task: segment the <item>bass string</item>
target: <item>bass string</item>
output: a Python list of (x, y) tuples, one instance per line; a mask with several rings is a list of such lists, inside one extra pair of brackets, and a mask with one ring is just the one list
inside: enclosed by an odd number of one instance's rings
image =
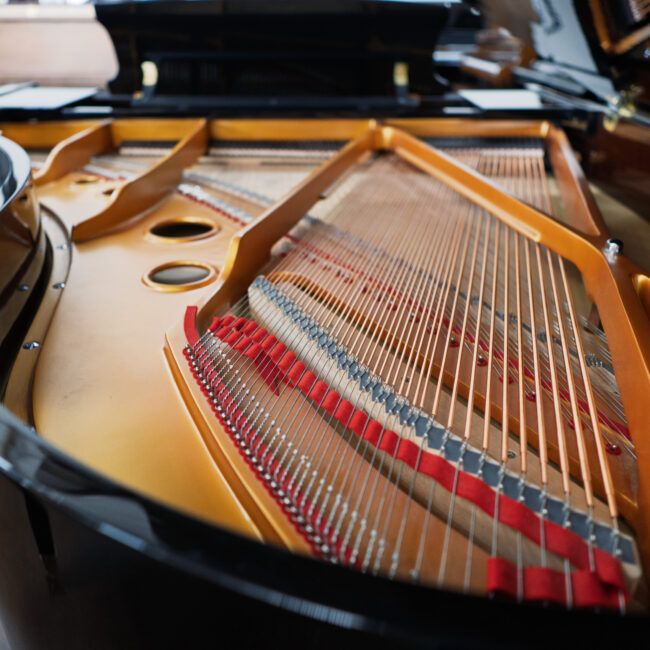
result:
[[(543, 398), (539, 386), (539, 378), (540, 372), (534, 370), (535, 366), (539, 367), (539, 361), (538, 357), (532, 354), (528, 347), (533, 345), (537, 348), (537, 339), (533, 342), (534, 337), (525, 335), (528, 342), (528, 346), (524, 345), (518, 347), (519, 355), (523, 350), (523, 356), (526, 361), (524, 368), (527, 371), (530, 367), (534, 368), (531, 374), (534, 380), (538, 382), (536, 392), (529, 396), (539, 402)], [(579, 385), (576, 389), (579, 397), (584, 396), (584, 392)], [(517, 189), (514, 191), (527, 198), (521, 190)], [(562, 400), (559, 401), (564, 411), (566, 411), (566, 407)], [(517, 174), (514, 178), (522, 178), (523, 174)], [(530, 157), (526, 157), (525, 160), (530, 165)], [(547, 386), (544, 388), (550, 393), (550, 389), (546, 381)], [(520, 372), (519, 381), (523, 378)], [(531, 363), (531, 356), (535, 357)], [(497, 366), (501, 365), (497, 360)], [(521, 357), (518, 362), (521, 364)], [(561, 381), (561, 386), (565, 383)], [(509, 189), (514, 190), (511, 186)], [(576, 359), (575, 363), (579, 363)], [(523, 322), (518, 320), (516, 322)], [(575, 355), (576, 358), (579, 356)]]
[[(552, 210), (552, 206), (548, 186), (548, 181), (543, 171), (542, 162), (537, 162), (536, 171), (539, 177), (540, 192), (542, 196), (542, 207), (546, 210)], [(611, 399), (609, 395), (604, 395), (598, 390), (598, 402), (606, 404), (610, 408), (611, 408), (622, 423), (626, 424), (626, 418), (619, 395), (618, 399)], [(585, 357), (584, 352), (575, 355), (576, 363), (580, 363)], [(604, 350), (607, 359), (611, 361), (611, 357), (605, 342)], [(579, 395), (581, 399), (586, 400), (588, 391), (581, 391)], [(585, 342), (581, 341), (583, 348)], [(567, 310), (571, 308), (567, 304)]]
[[(412, 248), (412, 247), (409, 243), (409, 248), (413, 249)], [(318, 495), (317, 494), (317, 496), (318, 496)]]
[[(495, 332), (495, 308), (493, 308), (489, 326), (488, 361), (488, 377), (486, 381), (486, 410), (484, 414), (483, 439), (483, 451), (487, 452), (489, 441), (490, 422), (492, 397), (491, 398), (492, 384), (492, 366), (494, 358)], [(497, 230), (495, 255), (493, 256), (492, 305), (497, 305), (497, 273), (500, 247), (499, 234), (502, 224), (494, 223)], [(478, 356), (478, 338), (480, 334), (480, 326), (483, 314), (479, 313), (476, 324), (476, 333), (473, 344), (474, 348), (472, 363), (471, 380), (473, 384), (476, 374), (476, 360)], [(521, 535), (517, 533), (517, 560), (519, 581), (519, 594), (521, 597), (522, 583)], [(502, 431), (502, 468), (504, 472), (507, 450), (507, 430), (504, 425)], [(498, 520), (498, 503), (495, 515), (493, 535), (492, 554), (496, 556), (498, 530), (496, 524)], [(465, 581), (465, 589), (469, 583), (471, 564), (469, 555), (472, 546), (468, 544)], [(470, 530), (470, 541), (472, 541), (475, 528), (476, 509), (472, 507), (472, 516)], [(485, 284), (485, 266), (482, 266), (482, 285), (481, 296), (478, 309), (482, 309), (483, 302), (482, 295)], [(523, 460), (521, 474), (522, 486), (526, 468), (525, 463), (525, 451), (521, 456)], [(506, 229), (505, 258), (509, 257), (510, 247), (508, 241), (508, 233)], [(468, 412), (466, 421), (465, 438), (469, 435), (470, 412)], [(517, 282), (517, 303), (520, 310), (520, 290)], [(504, 291), (504, 302), (509, 300), (509, 291)], [(507, 395), (504, 390), (504, 398), (505, 409), (507, 413)], [(505, 346), (507, 351), (509, 340), (504, 335)], [(470, 393), (470, 402), (474, 397), (473, 385)], [(509, 264), (505, 264), (506, 275), (509, 271)], [(506, 276), (505, 287), (508, 288), (508, 280)], [(518, 246), (515, 250), (515, 258), (518, 253)], [(510, 177), (513, 170), (508, 170)], [(508, 420), (504, 417), (503, 424)]]
[[(515, 302), (518, 306), (518, 292), (519, 284), (516, 271), (518, 267), (517, 241), (510, 229), (505, 226), (503, 241), (504, 248), (503, 281), (503, 331), (501, 351), (503, 358), (501, 410), (502, 408), (501, 427), (500, 479), (497, 487), (495, 509), (492, 524), (492, 536), (491, 557), (497, 557), (499, 546), (499, 522), (500, 500), (503, 488), (502, 484), (508, 458), (509, 446), (509, 417), (511, 405), (509, 397), (510, 369), (509, 359), (512, 345), (510, 308), (511, 302), (513, 259), (515, 263)], [(520, 538), (518, 534), (517, 539), (516, 571), (517, 575), (517, 596), (520, 601), (523, 597), (523, 569), (520, 553)], [(502, 182), (507, 175), (507, 165), (501, 157), (496, 161), (497, 173)], [(520, 477), (526, 467), (520, 454)], [(515, 255), (511, 254), (512, 242), (515, 246)]]
[[(509, 233), (506, 228), (506, 256), (510, 258), (506, 266), (507, 276), (505, 291), (505, 298), (511, 305), (510, 290), (514, 288), (515, 298), (515, 312), (513, 320), (509, 311), (504, 311), (504, 322), (508, 328), (504, 331), (504, 358), (501, 370), (503, 381), (503, 396), (504, 404), (508, 405), (511, 364), (507, 360), (512, 347), (517, 370), (523, 368), (522, 322), (522, 293), (520, 251), (520, 236), (517, 232)], [(517, 393), (515, 406), (513, 403), (511, 410), (518, 413), (518, 427), (520, 470), (520, 484), (521, 488), (528, 472), (529, 461), (525, 410), (523, 372), (517, 372), (516, 383)], [(508, 191), (522, 198), (526, 198), (526, 178), (521, 169), (521, 157), (506, 157), (502, 181)], [(521, 552), (521, 532), (516, 535), (517, 553), (517, 590), (519, 599), (523, 598), (523, 560)], [(508, 419), (504, 414), (502, 424), (502, 465), (504, 468), (507, 456), (506, 442)], [(514, 319), (514, 338), (508, 333)], [(514, 274), (514, 285), (509, 284), (510, 274)], [(512, 233), (512, 247), (514, 255), (510, 256), (510, 247)], [(543, 516), (539, 523), (543, 528)]]
[[(539, 453), (541, 488), (543, 501), (539, 520), (540, 526), (540, 565), (545, 568), (547, 563), (546, 550), (545, 519), (546, 506), (545, 502), (548, 491), (548, 448), (543, 407), (543, 395), (541, 385), (541, 373), (537, 340), (537, 311), (533, 289), (533, 273), (531, 267), (530, 247), (531, 243), (528, 239), (524, 239), (524, 251), (527, 293), (528, 297), (528, 314), (533, 335), (530, 338), (532, 351), (535, 399), (536, 430), (538, 439), (538, 455)], [(526, 176), (529, 180), (526, 186), (526, 200), (540, 209), (538, 196), (538, 182), (531, 169), (531, 164), (532, 157), (526, 157), (523, 162)], [(539, 155), (538, 160), (543, 158)]]
[[(437, 252), (431, 252), (427, 253), (428, 257), (433, 260), (438, 259), (439, 259), (439, 256)], [(440, 241), (438, 244), (438, 248), (439, 250), (442, 244)], [(358, 478), (358, 476), (354, 478), (355, 482)], [(347, 538), (350, 535), (346, 535)], [(434, 241), (433, 239), (432, 237), (432, 241)], [(396, 321), (399, 319), (395, 319)], [(344, 541), (344, 545), (345, 547), (345, 543)]]
[[(469, 268), (474, 270), (479, 244), (479, 237), (476, 233), (473, 238), (474, 242), (472, 248), (472, 257)], [(398, 545), (393, 552), (391, 572), (394, 573), (399, 559), (399, 544), (401, 544), (401, 539), (397, 539)], [(460, 272), (458, 277), (457, 286), (460, 286), (459, 282), (464, 272), (467, 259), (467, 248), (464, 248), (461, 260)], [(449, 420), (446, 426), (450, 427), (450, 420), (453, 424), (453, 409), (455, 405), (455, 394), (452, 395)], [(447, 533), (449, 532), (449, 520), (453, 514), (453, 494), (448, 512)], [(441, 577), (444, 573), (444, 557), (440, 565), (438, 582), (441, 583)], [(454, 293), (454, 303), (452, 307), (452, 313), (456, 308), (459, 291)], [(471, 294), (471, 282), (474, 276), (470, 271), (470, 286), (469, 291)], [(475, 230), (477, 226), (475, 219), (473, 225)], [(439, 389), (443, 382), (439, 382), (437, 388)], [(444, 374), (444, 361), (443, 359), (442, 371)], [(455, 377), (457, 382), (458, 376), (457, 371)], [(436, 415), (435, 409), (431, 414)], [(405, 521), (403, 518), (402, 529)], [(454, 384), (454, 394), (456, 386)], [(394, 498), (390, 503), (394, 503)], [(466, 326), (466, 317), (464, 324)], [(434, 489), (433, 483), (431, 489)], [(419, 452), (422, 451), (420, 446)]]
[[(562, 258), (558, 256), (558, 267), (569, 309), (569, 316), (571, 324), (571, 332), (578, 350), (580, 362), (580, 374), (587, 396), (592, 426), (593, 436), (596, 448), (598, 463), (611, 519), (612, 530), (618, 531), (618, 515), (616, 499), (610, 466), (605, 451), (603, 438), (596, 413), (594, 398), (587, 366), (584, 357), (584, 352), (580, 333), (577, 326), (574, 304)], [(589, 520), (592, 529), (588, 537), (588, 545), (590, 566), (593, 570), (595, 564), (593, 546), (593, 505), (589, 503)], [(625, 593), (619, 589), (619, 608), (621, 613), (625, 613), (626, 605)]]
[[(553, 267), (553, 257), (549, 249), (544, 249), (546, 260), (546, 268), (550, 281), (551, 310), (547, 305), (547, 292), (545, 284), (540, 245), (534, 244), (536, 251), (538, 277), (540, 282), (542, 308), (547, 332), (553, 331), (548, 321), (553, 317), (560, 330), (561, 357), (556, 361), (551, 336), (547, 337), (547, 352), (550, 365), (553, 394), (553, 404), (556, 422), (556, 431), (559, 447), (566, 510), (565, 527), (569, 525), (568, 512), (571, 507), (572, 495), (570, 475), (569, 471), (566, 432), (561, 412), (561, 402), (559, 398), (558, 385), (568, 385), (574, 421), (577, 417), (577, 412), (573, 376), (568, 353), (568, 347), (563, 325), (563, 316), (561, 311), (556, 279)], [(576, 426), (576, 436), (579, 454), (581, 475), (583, 479), (585, 497), (591, 513), (593, 496), (591, 490), (589, 470), (585, 453), (584, 437), (579, 422)], [(569, 605), (571, 605), (571, 584), (569, 575), (570, 569), (569, 562), (565, 561), (565, 579)], [(589, 556), (593, 559), (593, 551), (589, 540)], [(544, 395), (539, 394), (537, 399), (542, 400)], [(550, 209), (550, 202), (543, 206)]]
[[(527, 420), (525, 394), (523, 344), (523, 307), (520, 253), (521, 236), (514, 232), (515, 253), (516, 285), (517, 363), (519, 418), (519, 443), (521, 468), (520, 472), (521, 488), (519, 498), (523, 501), (523, 482), (526, 478), (528, 471), (528, 457)], [(517, 171), (512, 177), (511, 184), (518, 195), (530, 200), (529, 187), (525, 180), (525, 174), (520, 158), (510, 158), (511, 165), (517, 164)], [(518, 575), (518, 593), (523, 599), (523, 569), (524, 561), (522, 555), (522, 536), (518, 530), (516, 538), (518, 563), (522, 568)], [(540, 518), (540, 525), (543, 529), (543, 518)]]
[[(548, 180), (543, 167), (543, 160), (539, 159), (534, 162), (533, 170), (535, 175), (537, 192), (538, 197), (537, 201), (541, 209), (546, 211), (552, 214), (553, 209), (548, 188)], [(625, 422), (625, 416), (619, 399), (612, 399), (610, 395), (602, 393), (602, 390), (594, 390), (597, 397), (595, 403), (601, 404), (613, 411), (615, 416), (624, 424)], [(587, 399), (587, 392), (582, 385), (576, 387), (578, 397), (583, 404)], [(585, 357), (584, 352), (572, 355), (572, 363), (577, 367)], [(582, 424), (588, 429), (590, 428), (590, 418)], [(568, 306), (565, 302), (565, 307), (568, 311)], [(605, 347), (605, 351), (608, 356), (608, 351)], [(551, 337), (551, 331), (547, 334)], [(567, 411), (567, 416), (571, 415)], [(532, 160), (529, 164), (533, 165)], [(564, 389), (568, 388), (565, 384)]]
[[(451, 262), (447, 265), (445, 278), (441, 286), (442, 290), (438, 296), (436, 308), (434, 315), (433, 327), (434, 349), (436, 346), (443, 328), (437, 327), (436, 319), (440, 311), (440, 307), (449, 300), (449, 290), (451, 286), (459, 255), (468, 242), (471, 235), (470, 222), (463, 218), (459, 224), (456, 219), (449, 219), (455, 226), (454, 240), (451, 249)], [(429, 528), (428, 524), (431, 511), (431, 505), (436, 485), (434, 481), (429, 495), (428, 506), (425, 510), (425, 519), (415, 566), (411, 571), (413, 578), (418, 576), (422, 568), (425, 538)], [(419, 406), (424, 407), (424, 392)], [(420, 444), (425, 445), (424, 436)], [(441, 374), (436, 381), (441, 382)], [(429, 358), (433, 360), (433, 353)]]
[[(578, 351), (578, 357), (580, 368), (577, 380), (582, 382), (582, 388), (587, 397), (592, 433), (597, 455), (597, 459), (612, 523), (613, 530), (618, 531), (617, 523), (618, 513), (610, 466), (605, 451), (601, 427), (597, 416), (594, 397), (589, 374), (584, 355), (584, 348), (576, 316), (573, 296), (567, 276), (564, 261), (561, 256), (553, 253), (556, 263), (564, 295), (564, 302), (567, 306), (568, 314), (568, 331)], [(584, 474), (588, 472), (591, 479), (588, 461), (583, 464), (581, 456), (581, 469), (586, 490), (588, 510), (591, 522), (593, 519), (594, 496), (591, 490), (591, 483), (586, 483)], [(585, 435), (580, 422), (575, 422), (575, 433), (579, 440), (579, 449), (586, 457), (586, 448)], [(589, 535), (589, 555), (590, 565), (594, 567), (592, 536)], [(562, 334), (564, 323), (560, 318), (560, 312), (561, 306), (555, 297), (555, 303)], [(547, 185), (542, 177), (547, 204), (551, 204)], [(565, 362), (566, 370), (569, 377), (573, 378), (573, 367)], [(625, 601), (624, 594), (620, 593), (619, 600), (621, 610), (625, 609)], [(551, 252), (547, 250), (547, 256), (551, 256)]]
[[(525, 167), (530, 164), (531, 156), (512, 156), (509, 161), (510, 167), (505, 175), (498, 174), (507, 190), (532, 203), (530, 175)], [(515, 234), (516, 299), (517, 305), (517, 354), (518, 368), (523, 368), (522, 359), (522, 289), (520, 277), (520, 244), (519, 237)], [(483, 449), (487, 450), (490, 416), (489, 409), (491, 401), (491, 366), (494, 358), (493, 349), (494, 340), (495, 308), (490, 315), (488, 354), (489, 354), (486, 393), (487, 402), (484, 423)], [(526, 455), (527, 446), (523, 432), (525, 432), (524, 389), (522, 380), (523, 374), (519, 372), (518, 381), (518, 389), (521, 457), (522, 461), (521, 474), (523, 478), (527, 470)], [(537, 400), (537, 411), (538, 429), (540, 433), (541, 465), (541, 476), (542, 490), (546, 491), (547, 479), (546, 474), (547, 462), (543, 415), (541, 409), (541, 402)], [(523, 240), (531, 322), (535, 333), (535, 308), (533, 300), (529, 247), (529, 240)], [(493, 261), (491, 305), (496, 305), (496, 288), (499, 244), (497, 240), (496, 251)], [(544, 509), (540, 521), (540, 561), (542, 566), (546, 566), (546, 558), (544, 528)], [(517, 533), (518, 559), (518, 595), (522, 595), (521, 533)], [(533, 337), (534, 375), (539, 395), (538, 356), (535, 336)], [(464, 586), (467, 590), (469, 579), (471, 545), (468, 545), (468, 553)], [(472, 507), (472, 517), (469, 537), (472, 542), (474, 530), (476, 509)], [(477, 340), (480, 332), (477, 326), (475, 341), (475, 352), (478, 352)], [(482, 171), (494, 164), (494, 160), (488, 160)], [(479, 310), (482, 306), (482, 297), (479, 301)], [(477, 359), (473, 358), (473, 368)], [(479, 314), (477, 322), (482, 320)]]
[[(498, 301), (498, 293), (502, 292), (503, 316), (502, 332), (497, 328), (494, 340), (494, 344), (502, 356), (502, 373), (500, 377), (503, 385), (501, 400), (502, 417), (500, 441), (500, 460), (505, 465), (508, 455), (508, 432), (509, 406), (507, 386), (510, 382), (509, 371), (511, 364), (509, 360), (511, 345), (510, 327), (512, 323), (511, 314), (511, 273), (512, 269), (511, 254), (511, 239), (512, 231), (506, 226), (503, 230), (503, 235), (501, 239), (504, 249), (502, 271), (502, 280), (497, 281), (497, 301), (494, 306), (495, 312)], [(503, 158), (499, 157), (493, 161), (495, 169), (495, 175), (502, 183), (506, 172), (503, 166)]]
[(564, 375), (568, 384), (570, 401), (576, 442), (580, 466), (580, 470), (588, 507), (593, 507), (593, 494), (591, 482), (591, 474), (582, 423), (582, 419), (579, 415), (575, 386), (575, 380), (569, 356), (566, 327), (561, 304), (555, 267), (556, 257), (550, 250), (546, 249), (546, 255), (551, 287), (552, 306), (556, 315), (556, 321), (559, 327)]
[[(522, 295), (520, 253), (520, 237), (515, 232), (515, 261), (516, 295), (517, 355), (516, 377), (517, 376), (519, 412), (519, 434), (520, 450), (522, 457), (522, 477), (528, 469), (523, 461), (527, 458), (526, 421), (524, 375), (525, 371), (524, 360), (524, 343), (521, 326), (523, 321), (522, 306)], [(539, 358), (537, 354), (536, 336), (532, 335), (533, 376), (536, 388), (537, 416), (537, 431), (539, 443), (539, 455), (542, 489), (545, 494), (548, 488), (547, 470), (548, 466), (548, 458), (546, 447), (545, 428), (542, 409), (543, 396), (540, 390)], [(528, 289), (529, 315), (533, 334), (535, 330), (535, 309), (533, 299), (533, 276), (531, 272), (529, 250), (530, 242), (526, 240), (524, 253), (526, 282)], [(512, 185), (516, 183), (515, 179), (520, 179), (519, 187), (512, 187), (522, 198), (534, 204), (536, 198), (532, 193), (533, 189), (530, 185), (522, 187), (521, 179), (525, 176), (521, 173), (514, 176)], [(545, 539), (544, 534), (544, 509), (542, 509), (542, 517), (540, 517), (540, 549), (542, 566), (546, 562)], [(566, 561), (564, 564), (565, 578), (568, 586), (570, 582), (569, 572), (570, 568)], [(518, 545), (522, 542), (519, 534), (517, 540)], [(531, 363), (528, 357), (527, 363)], [(530, 161), (529, 157), (526, 162)]]
[[(412, 346), (412, 349), (408, 356), (410, 358), (403, 358), (407, 348), (404, 345), (399, 360), (400, 366), (406, 366), (402, 371), (404, 375), (408, 375), (416, 369), (409, 368), (413, 362), (413, 356), (416, 346)], [(402, 332), (397, 331), (396, 335), (405, 340), (411, 339), (414, 326), (415, 326), (415, 319), (411, 317), (407, 321), (405, 325), (408, 330), (406, 335)], [(426, 283), (420, 283), (420, 287), (419, 292), (406, 292), (406, 295), (415, 295), (414, 301), (420, 300), (420, 295), (426, 288)], [(391, 569), (389, 575), (395, 571), (397, 562), (399, 558), (399, 551), (395, 550), (393, 556)], [(399, 549), (404, 528), (404, 520), (403, 520), (396, 539), (396, 549)], [(396, 491), (399, 480), (399, 475), (402, 465), (399, 466), (398, 473), (398, 479), (394, 482)], [(418, 326), (418, 329), (423, 329), (425, 325), (422, 320)], [(399, 321), (404, 322), (406, 314), (403, 314)], [(428, 268), (425, 274), (425, 276), (429, 275)], [(391, 498), (391, 509), (394, 502)], [(392, 370), (393, 369), (389, 369), (389, 378)], [(406, 311), (406, 304), (404, 306), (404, 311)], [(438, 224), (435, 224), (436, 230)], [(408, 494), (411, 495), (411, 489)], [(407, 500), (407, 509), (409, 503)], [(399, 359), (396, 355), (395, 359)], [(391, 517), (389, 513), (388, 519)]]
[[(440, 238), (444, 252), (438, 256), (437, 266), (434, 277), (440, 278), (446, 267), (446, 262), (450, 253), (457, 249), (460, 238), (461, 231), (455, 227), (454, 221), (450, 219), (443, 226), (443, 231)], [(367, 518), (372, 499), (366, 499), (366, 512), (363, 519)], [(408, 493), (409, 498), (406, 507), (408, 509), (412, 495), (413, 485), (412, 481)], [(363, 498), (367, 485), (365, 484), (358, 497), (360, 503)], [(423, 436), (419, 443), (421, 449), (425, 443), (425, 437)], [(360, 541), (360, 536), (358, 535), (354, 546), (358, 548)], [(432, 291), (430, 295), (430, 300), (433, 301), (435, 295)], [(413, 372), (406, 368), (405, 374)], [(373, 486), (373, 494), (374, 496), (376, 486)], [(381, 471), (381, 466), (379, 466), (377, 471)], [(400, 533), (403, 534), (403, 526)], [(383, 463), (384, 458), (380, 459)]]
[[(552, 307), (555, 312), (556, 321), (559, 325), (565, 376), (569, 385), (572, 413), (573, 411), (575, 437), (578, 447), (580, 470), (583, 481), (583, 487), (590, 514), (593, 508), (593, 495), (591, 487), (591, 475), (586, 454), (584, 437), (581, 424), (578, 420), (575, 393), (573, 389), (574, 379), (569, 362), (565, 331), (557, 287), (557, 281), (553, 264), (553, 254), (546, 248), (546, 255), (551, 285), (551, 291)], [(592, 569), (594, 564), (591, 537), (588, 541), (589, 559)], [(571, 493), (567, 492), (568, 504), (565, 525), (569, 528), (568, 508), (570, 504)], [(567, 590), (570, 590), (570, 581), (567, 579)]]
[[(471, 367), (470, 385), (465, 423), (465, 429), (463, 433), (463, 446), (460, 457), (456, 465), (448, 514), (438, 577), (438, 584), (442, 585), (446, 571), (453, 514), (456, 506), (456, 499), (458, 483), (458, 479), (463, 461), (464, 452), (469, 441), (471, 430), (471, 418), (473, 414), (473, 395), (476, 373), (476, 366), (474, 362)], [(463, 358), (464, 346), (459, 346), (450, 406), (448, 416), (447, 427), (452, 428), (456, 404), (458, 396), (458, 388), (461, 362)], [(485, 223), (485, 231), (484, 235), (479, 294), (482, 301), (485, 282), (485, 274), (487, 266), (487, 251), (489, 246), (490, 220), (484, 212), (482, 216)], [(466, 295), (471, 296), (474, 282), (479, 239), (477, 236), (470, 268), (472, 269)], [(467, 331), (470, 300), (466, 300), (460, 337), (463, 341)], [(478, 350), (477, 339), (476, 337), (474, 348)], [(480, 318), (476, 321), (480, 326)]]
[[(528, 332), (526, 327), (522, 328), (522, 356), (524, 370), (529, 372), (530, 376), (534, 378), (536, 372), (529, 370), (537, 364), (541, 368), (540, 372), (548, 380), (548, 374), (550, 369), (545, 354), (542, 352), (542, 359), (534, 360), (534, 356), (532, 352), (532, 345), (537, 346), (537, 339), (533, 345), (532, 338), (544, 338), (541, 334), (533, 335), (532, 330)], [(624, 415), (621, 411), (620, 401), (610, 400), (602, 396), (602, 391), (593, 390), (597, 398), (596, 402), (614, 410), (614, 414), (622, 424), (625, 420)], [(586, 401), (586, 395), (580, 386), (576, 387), (577, 394), (581, 404)], [(566, 400), (561, 400), (561, 406), (567, 416), (570, 417), (570, 412), (565, 404)], [(540, 388), (550, 393), (550, 387), (548, 381), (544, 381)], [(577, 367), (579, 364), (577, 353), (571, 355), (573, 364)], [(497, 358), (496, 363), (498, 368), (505, 374), (501, 361)], [(561, 380), (561, 387), (566, 394), (568, 388), (565, 382)], [(470, 323), (475, 324), (475, 316), (470, 312)], [(590, 422), (584, 422), (585, 427), (590, 429)], [(464, 340), (463, 345), (471, 347), (470, 343)], [(509, 370), (510, 373), (513, 367), (511, 363)], [(525, 321), (523, 321), (521, 326), (525, 326)], [(531, 394), (530, 397), (533, 398), (536, 396)], [(539, 389), (536, 394), (541, 394)]]

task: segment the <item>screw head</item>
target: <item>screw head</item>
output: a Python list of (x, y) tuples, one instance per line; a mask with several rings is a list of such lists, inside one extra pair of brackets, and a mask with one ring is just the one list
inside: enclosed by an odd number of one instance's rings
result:
[(510, 459), (514, 459), (516, 456), (517, 455), (515, 451), (511, 450), (510, 449), (507, 453), (507, 457)]
[(29, 291), (30, 287), (28, 284), (27, 284), (24, 283), (19, 285), (17, 290), (20, 292), (25, 292)]
[(65, 282), (57, 282), (52, 285), (52, 288), (57, 289), (61, 289), (65, 288), (66, 285)]
[(22, 347), (27, 350), (39, 349), (41, 346), (40, 342), (36, 341), (28, 341), (30, 342), (25, 342)]
[(623, 251), (623, 243), (621, 240), (614, 238), (607, 239), (605, 251), (610, 255), (620, 255)]

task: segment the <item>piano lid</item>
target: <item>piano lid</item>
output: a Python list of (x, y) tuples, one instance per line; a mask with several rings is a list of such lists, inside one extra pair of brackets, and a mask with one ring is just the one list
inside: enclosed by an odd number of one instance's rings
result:
[[(115, 48), (114, 70), (120, 67), (106, 90), (62, 108), (60, 114), (80, 116), (169, 115), (255, 115), (272, 112), (277, 115), (454, 116), (532, 117), (514, 105), (505, 110), (476, 109), (455, 90), (476, 84), (457, 61), (475, 46), (480, 30), (491, 25), (503, 25), (535, 47), (533, 60), (516, 66), (508, 76), (514, 88), (532, 85), (542, 100), (534, 117), (589, 121), (594, 117), (628, 111), (630, 89), (642, 83), (648, 69), (643, 40), (624, 53), (616, 53), (599, 42), (596, 17), (603, 2), (565, 2), (561, 0), (530, 0), (517, 3), (523, 11), (503, 11), (509, 4), (487, 0), (458, 1), (325, 0), (274, 2), (268, 0), (122, 1), (97, 1), (90, 9), (104, 29), (95, 24)], [(35, 110), (13, 110), (16, 118), (45, 117), (45, 106)], [(648, 18), (641, 18), (633, 33), (642, 37)], [(617, 5), (629, 5), (634, 0), (617, 0)], [(621, 42), (631, 45), (630, 37)], [(638, 99), (640, 109), (645, 98)]]
[(96, 4), (97, 19), (107, 28), (115, 44), (120, 66), (120, 74), (109, 84), (112, 93), (129, 94), (142, 90), (144, 102), (155, 96), (203, 96), (238, 97), (245, 104), (247, 98), (265, 96), (313, 99), (363, 97), (406, 104), (418, 102), (414, 95), (432, 95), (441, 90), (434, 76), (432, 55), (440, 34), (463, 5), (458, 1), (394, 2), (379, 0), (325, 0), (270, 2), (261, 0), (213, 1), (198, 0), (194, 2), (100, 2)]

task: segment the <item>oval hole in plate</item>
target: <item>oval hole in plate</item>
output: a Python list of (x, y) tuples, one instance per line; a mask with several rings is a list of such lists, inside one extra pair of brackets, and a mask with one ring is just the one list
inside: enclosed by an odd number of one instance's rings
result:
[(219, 227), (214, 223), (206, 219), (183, 217), (172, 219), (167, 219), (159, 222), (151, 227), (149, 232), (155, 237), (172, 242), (176, 242), (193, 240), (205, 238), (214, 234), (219, 231)]
[(147, 273), (143, 278), (144, 283), (152, 288), (162, 291), (176, 292), (188, 290), (204, 286), (213, 281), (216, 276), (216, 272), (214, 268), (206, 264), (192, 261), (175, 261), (158, 266)]
[(85, 175), (74, 179), (74, 184), (81, 185), (94, 183), (98, 182), (99, 178), (95, 176)]

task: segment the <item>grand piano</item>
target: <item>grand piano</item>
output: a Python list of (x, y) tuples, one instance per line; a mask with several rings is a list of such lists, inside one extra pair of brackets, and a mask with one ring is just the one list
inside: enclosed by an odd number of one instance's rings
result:
[[(357, 643), (380, 648), (527, 648), (636, 641), (649, 627), (646, 569), (650, 569), (650, 228), (647, 224), (650, 18), (647, 3), (547, 0), (530, 3), (484, 2), (101, 2), (84, 7), (0, 6), (1, 48), (41, 49), (41, 58), (16, 58), (0, 78), (0, 206), (0, 616), (10, 648), (327, 647)], [(110, 71), (103, 81), (82, 76), (99, 68)]]

